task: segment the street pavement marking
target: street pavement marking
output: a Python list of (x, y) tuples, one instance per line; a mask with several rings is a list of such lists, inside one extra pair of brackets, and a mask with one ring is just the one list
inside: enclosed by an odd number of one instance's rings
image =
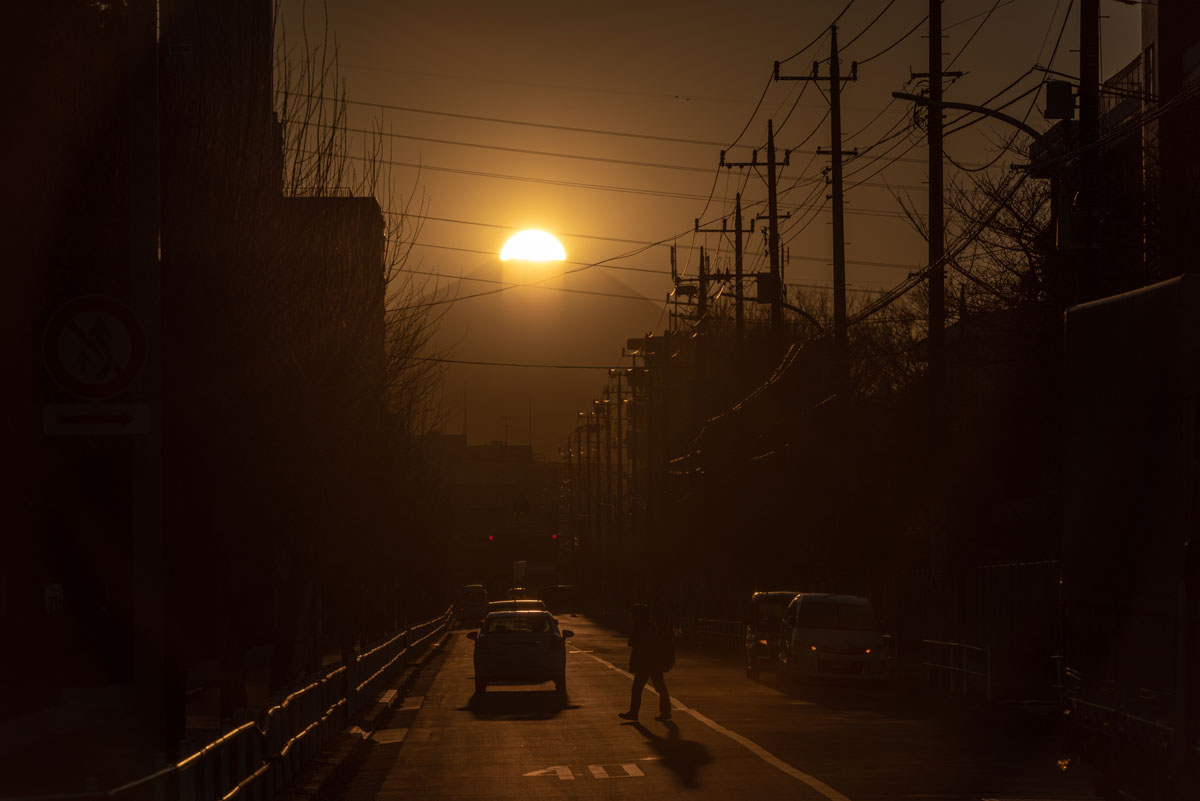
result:
[[(672, 708), (686, 712), (708, 727), (738, 743), (767, 763), (784, 773), (802, 782), (831, 801), (851, 801), (848, 797), (817, 778), (801, 771), (779, 758), (749, 739), (719, 724), (681, 702), (672, 696)], [(593, 654), (588, 654), (589, 657), (624, 676), (632, 680), (632, 674)], [(646, 689), (657, 695), (653, 687), (647, 685)]]
[(410, 696), (405, 698), (398, 711), (403, 711), (420, 709), (424, 701), (425, 696)]
[[(641, 769), (634, 763), (623, 763), (619, 765), (589, 765), (588, 767), (593, 776), (598, 779), (619, 778), (644, 777), (645, 775)], [(625, 773), (622, 775), (611, 775), (607, 769), (619, 767)]]
[(390, 689), (380, 695), (379, 700), (384, 706), (391, 706), (397, 694), (396, 689)]
[(555, 775), (561, 780), (574, 780), (575, 776), (568, 766), (552, 766), (550, 767), (525, 773), (523, 777), (533, 777), (551, 775)]

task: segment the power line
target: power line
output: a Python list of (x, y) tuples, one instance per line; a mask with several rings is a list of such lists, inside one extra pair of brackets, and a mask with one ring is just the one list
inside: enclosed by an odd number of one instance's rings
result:
[(711, 168), (653, 162), (645, 162), (579, 154), (537, 150), (438, 138), (399, 133), (330, 125), (321, 125), (317, 127), (337, 128), (349, 132), (449, 145), (549, 157), (592, 161), (604, 163), (695, 172), (709, 173)]
[[(662, 275), (669, 275), (670, 271), (652, 268), (635, 267), (613, 264), (565, 260), (561, 263), (576, 265), (582, 268), (595, 267), (607, 269)], [(404, 245), (478, 254), (483, 255), (496, 256), (495, 251), (432, 243), (416, 240), (405, 240), (397, 243)], [(847, 264), (862, 266), (895, 268), (900, 269), (913, 269), (912, 265), (899, 263), (859, 260), (847, 260)], [(806, 261), (827, 262), (827, 258), (792, 254), (789, 258)], [(670, 240), (662, 240), (658, 242), (643, 242), (648, 247), (640, 249), (670, 244)], [(699, 246), (689, 245), (680, 246), (690, 250), (696, 250)], [(631, 243), (639, 242), (637, 240), (616, 240)], [(609, 260), (627, 257), (625, 256), (616, 256)], [(514, 286), (527, 286), (524, 284), (518, 284)], [(442, 276), (452, 278), (455, 276)]]
[[(967, 39), (959, 50), (951, 59), (945, 69), (950, 70), (983, 28), (989, 21), (994, 13), (1001, 5), (1002, 0), (995, 0), (991, 8), (983, 14), (984, 18)], [(1009, 4), (1016, 0), (1008, 0)], [(943, 31), (947, 28), (943, 27)]]
[(871, 22), (847, 42), (842, 47), (847, 49), (863, 35), (873, 27), (879, 20), (894, 4), (896, 0), (889, 0), (876, 16)]
[(614, 369), (613, 365), (548, 364), (523, 363), (457, 359), (437, 357), (408, 356), (412, 360), (451, 364), (513, 368), (546, 369), (573, 370), (606, 370)]
[(658, 299), (640, 295), (635, 295), (605, 292), (596, 290), (589, 290), (550, 286), (535, 284), (523, 284), (495, 279), (466, 276), (449, 276), (438, 272), (406, 269), (401, 267), (399, 271), (407, 274), (431, 276), (448, 280), (469, 281), (505, 286), (511, 288), (521, 287), (572, 294), (578, 294), (618, 299), (644, 301), (656, 303)]
[(397, 111), (503, 124), (559, 130), (571, 132), (697, 145), (712, 147), (724, 147), (721, 142), (631, 132), (568, 126), (546, 123), (537, 123), (526, 121), (450, 112), (343, 98), (336, 98), (292, 92), (291, 96), (333, 103), (343, 103)]
[(832, 25), (836, 24), (841, 18), (850, 8), (854, 4), (855, 0), (849, 0), (843, 8), (833, 20), (820, 31), (810, 42), (788, 57), (779, 61), (780, 66), (798, 57), (819, 42)]
[(928, 14), (926, 14), (907, 32), (891, 44), (867, 58), (858, 60), (858, 65), (863, 65), (873, 60), (882, 56), (900, 44), (907, 39), (921, 27), (928, 19)]

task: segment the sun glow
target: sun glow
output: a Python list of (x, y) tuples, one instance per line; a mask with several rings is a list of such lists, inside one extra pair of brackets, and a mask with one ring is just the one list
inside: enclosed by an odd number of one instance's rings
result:
[(515, 260), (541, 262), (560, 261), (565, 260), (566, 254), (564, 249), (557, 239), (548, 233), (538, 230), (525, 230), (513, 235), (505, 244), (500, 253), (501, 261)]

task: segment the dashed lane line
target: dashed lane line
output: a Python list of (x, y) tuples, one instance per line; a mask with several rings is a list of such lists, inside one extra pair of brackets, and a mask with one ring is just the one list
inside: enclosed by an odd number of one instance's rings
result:
[[(751, 740), (717, 723), (696, 710), (689, 707), (672, 696), (672, 708), (686, 712), (704, 725), (738, 743), (765, 762), (789, 776), (802, 782), (812, 789), (831, 801), (851, 801), (851, 799), (817, 778), (797, 769)], [(614, 671), (632, 680), (632, 674), (601, 658), (592, 653), (586, 653), (587, 656)], [(658, 693), (649, 685), (645, 688), (654, 694)]]

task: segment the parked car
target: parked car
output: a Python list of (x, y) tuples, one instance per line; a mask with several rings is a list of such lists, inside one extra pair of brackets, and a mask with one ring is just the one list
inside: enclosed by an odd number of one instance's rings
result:
[(485, 617), (479, 631), (467, 633), (467, 637), (475, 641), (473, 659), (475, 674), (475, 692), (482, 695), (490, 682), (501, 681), (521, 683), (537, 683), (553, 681), (557, 692), (566, 693), (566, 655), (565, 640), (574, 636), (574, 632), (565, 629), (559, 632), (556, 621), (547, 611), (493, 611)]
[(456, 614), (460, 622), (469, 623), (481, 621), (487, 613), (488, 598), (486, 588), (478, 583), (464, 586), (460, 591), (456, 605)]
[(506, 593), (506, 600), (512, 600), (537, 599), (536, 593), (527, 587), (517, 586), (509, 589)]
[(869, 599), (857, 596), (811, 593), (800, 593), (789, 603), (781, 625), (777, 659), (780, 678), (793, 679), (804, 677), (843, 677), (857, 679), (884, 679), (888, 674), (886, 639)]
[(746, 659), (746, 676), (752, 679), (758, 678), (761, 670), (774, 670), (776, 665), (781, 621), (790, 602), (797, 596), (798, 592), (793, 590), (756, 592), (751, 597), (746, 615), (745, 653)]

